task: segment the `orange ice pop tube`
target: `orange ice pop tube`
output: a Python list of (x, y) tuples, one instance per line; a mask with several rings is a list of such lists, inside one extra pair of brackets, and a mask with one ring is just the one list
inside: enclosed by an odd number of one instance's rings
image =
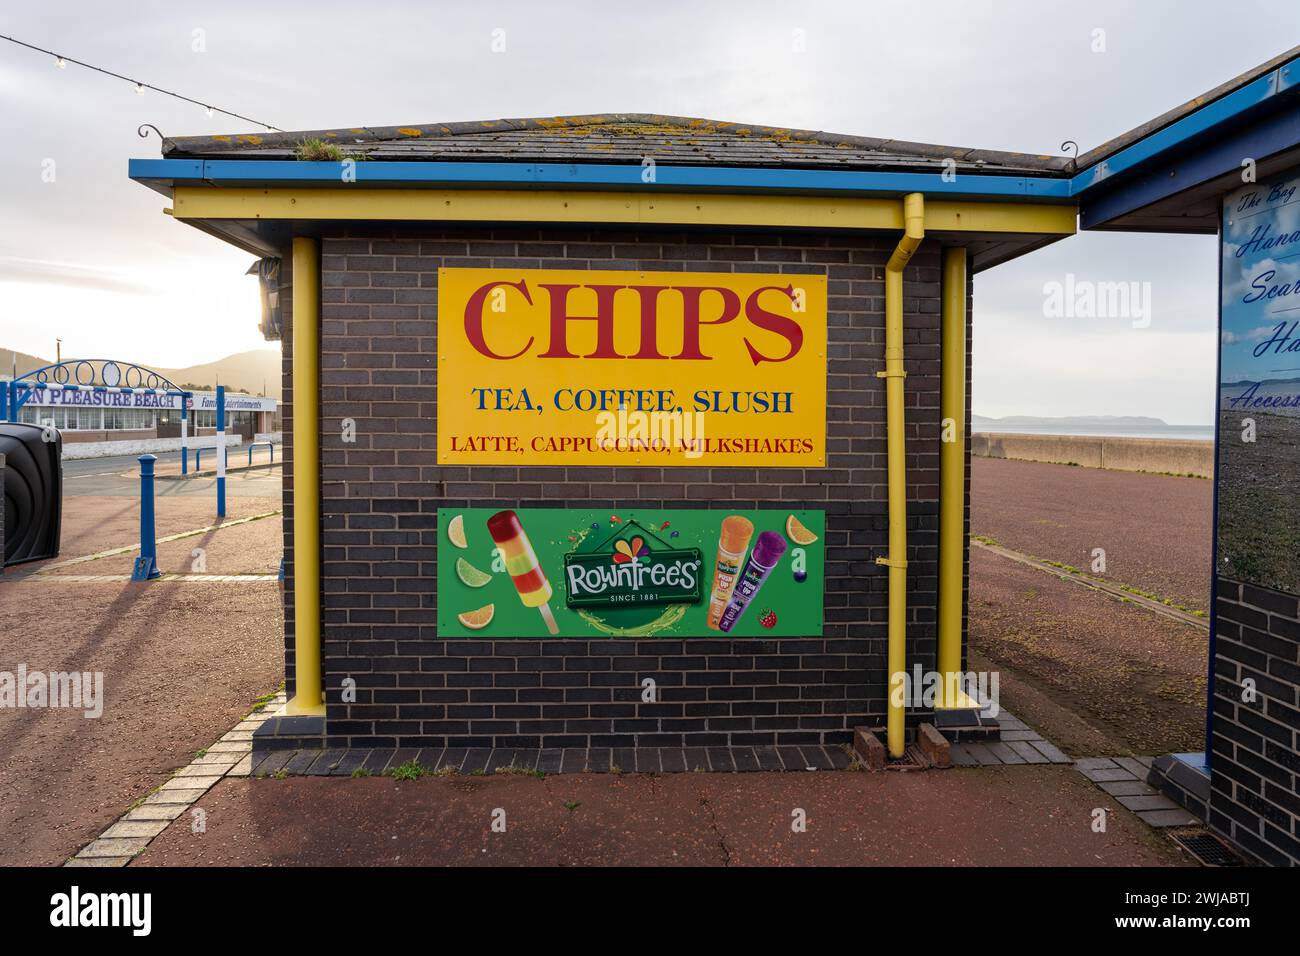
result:
[(516, 513), (510, 509), (493, 514), (487, 521), (489, 533), (503, 554), (507, 571), (510, 575), (522, 602), (525, 606), (538, 608), (551, 634), (556, 635), (559, 629), (548, 603), (552, 596), (552, 587), (541, 568), (536, 554)]
[(721, 617), (730, 597), (733, 585), (743, 563), (754, 529), (752, 522), (741, 515), (730, 515), (722, 520), (712, 590), (710, 597), (706, 625), (710, 629), (719, 630)]

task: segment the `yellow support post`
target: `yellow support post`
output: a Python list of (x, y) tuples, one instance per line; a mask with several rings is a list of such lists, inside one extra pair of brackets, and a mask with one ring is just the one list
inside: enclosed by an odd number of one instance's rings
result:
[(306, 237), (294, 237), (292, 245), (292, 356), (293, 378), (292, 435), (294, 516), (293, 537), (295, 696), (286, 704), (286, 714), (324, 716), (321, 663), (320, 519), (319, 388), (319, 339), (320, 265), (318, 240)]
[(941, 709), (972, 708), (978, 706), (955, 682), (962, 669), (963, 575), (966, 546), (965, 530), (967, 327), (967, 250), (963, 247), (944, 248), (942, 260), (941, 345), (941, 387), (940, 408), (942, 431), (940, 454), (939, 581), (937, 669), (944, 679), (937, 706)]
[(903, 271), (925, 236), (925, 203), (923, 193), (912, 193), (903, 198), (904, 233), (885, 268), (885, 370), (876, 374), (886, 380), (888, 517), (888, 554), (876, 562), (888, 567), (887, 748), (891, 757), (903, 757), (905, 750), (905, 701), (899, 700), (906, 674), (907, 556), (906, 470), (904, 424), (903, 306)]

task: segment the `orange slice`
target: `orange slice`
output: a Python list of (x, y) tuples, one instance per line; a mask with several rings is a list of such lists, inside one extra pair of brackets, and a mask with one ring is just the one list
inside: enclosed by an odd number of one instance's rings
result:
[(485, 628), (493, 620), (495, 609), (495, 604), (489, 604), (478, 609), (458, 614), (458, 619), (465, 628), (476, 630)]
[(787, 519), (785, 527), (787, 536), (797, 545), (804, 546), (812, 544), (818, 540), (818, 536), (807, 529), (797, 518), (794, 514), (790, 514)]

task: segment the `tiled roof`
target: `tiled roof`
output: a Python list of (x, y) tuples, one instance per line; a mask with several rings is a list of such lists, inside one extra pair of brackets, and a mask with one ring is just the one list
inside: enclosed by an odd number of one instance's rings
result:
[(167, 158), (290, 160), (303, 140), (317, 139), (336, 144), (348, 155), (373, 161), (530, 162), (602, 164), (640, 164), (648, 157), (660, 164), (675, 165), (933, 172), (951, 158), (961, 172), (1011, 175), (1068, 176), (1068, 157), (988, 151), (822, 132), (757, 126), (703, 119), (641, 114), (605, 115), (499, 120), (377, 128), (362, 128), (164, 139), (163, 152)]

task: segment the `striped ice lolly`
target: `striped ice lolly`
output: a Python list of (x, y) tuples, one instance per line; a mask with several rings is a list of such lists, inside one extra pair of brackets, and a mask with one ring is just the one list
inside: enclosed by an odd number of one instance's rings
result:
[(492, 515), (487, 521), (488, 532), (503, 554), (507, 571), (510, 575), (522, 602), (526, 607), (538, 607), (551, 635), (558, 634), (559, 629), (548, 603), (553, 594), (552, 587), (541, 568), (536, 554), (515, 511), (505, 510)]

